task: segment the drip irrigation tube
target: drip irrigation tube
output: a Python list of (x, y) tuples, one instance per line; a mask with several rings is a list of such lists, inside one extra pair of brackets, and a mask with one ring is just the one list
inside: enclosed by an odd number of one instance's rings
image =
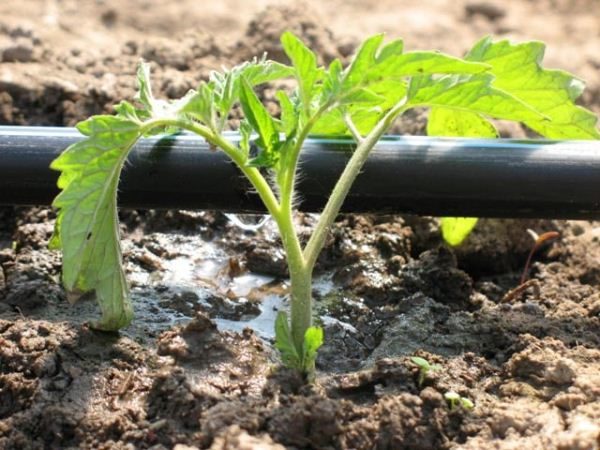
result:
[[(588, 219), (600, 218), (600, 143), (591, 141), (496, 140), (388, 136), (376, 146), (343, 206), (344, 212), (409, 213), (440, 216), (517, 217)], [(214, 151), (199, 137), (183, 134), (172, 137), (142, 139), (132, 151), (120, 182), (119, 205), (130, 208), (215, 209), (232, 212), (264, 212), (259, 200), (250, 190), (247, 183), (223, 152)], [(47, 167), (65, 147), (83, 138), (75, 129), (44, 127), (0, 127), (0, 205), (49, 205), (57, 193), (56, 182), (58, 174)], [(353, 148), (352, 142), (344, 139), (312, 138), (307, 140), (302, 153), (299, 188), (300, 210), (315, 212), (323, 207), (334, 184), (345, 165)]]

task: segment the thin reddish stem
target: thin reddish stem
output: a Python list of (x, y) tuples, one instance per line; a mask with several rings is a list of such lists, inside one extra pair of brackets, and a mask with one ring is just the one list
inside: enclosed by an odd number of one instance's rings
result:
[(531, 264), (532, 258), (534, 254), (543, 244), (560, 237), (560, 233), (556, 231), (550, 231), (542, 234), (537, 237), (536, 241), (529, 254), (523, 271), (521, 276), (519, 285), (522, 285), (527, 279)]

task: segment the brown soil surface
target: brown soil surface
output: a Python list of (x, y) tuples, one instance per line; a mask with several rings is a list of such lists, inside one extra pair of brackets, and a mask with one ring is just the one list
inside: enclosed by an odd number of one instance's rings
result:
[[(70, 306), (59, 284), (60, 257), (46, 248), (53, 224), (53, 212), (43, 208), (0, 208), (0, 449), (313, 449), (599, 449), (600, 441), (600, 224), (587, 222), (483, 220), (465, 246), (455, 250), (442, 246), (436, 219), (409, 217), (346, 216), (336, 224), (321, 258), (315, 286), (316, 308), (327, 338), (317, 363), (317, 383), (309, 387), (279, 367), (272, 345), (272, 309), (285, 304), (286, 276), (279, 242), (271, 222), (257, 231), (243, 231), (219, 212), (128, 212), (123, 215), (124, 256), (136, 309), (136, 322), (118, 335), (95, 332), (85, 324), (98, 313), (92, 299)], [(459, 55), (484, 34), (521, 39), (540, 39), (548, 43), (547, 64), (572, 71), (589, 82), (583, 104), (600, 113), (600, 9), (596, 0), (484, 1), (367, 0), (293, 3), (288, 1), (217, 2), (140, 0), (5, 0), (0, 3), (0, 125), (71, 125), (91, 114), (109, 111), (117, 101), (133, 96), (135, 66), (140, 57), (152, 61), (156, 91), (167, 97), (178, 97), (215, 69), (267, 51), (272, 58), (283, 58), (277, 37), (289, 28), (308, 41), (324, 61), (349, 55), (360, 38), (384, 30), (391, 37), (405, 37), (408, 48), (437, 48)], [(560, 231), (562, 238), (536, 255), (530, 287), (513, 296), (505, 295), (516, 286), (531, 244), (527, 229)], [(409, 359), (416, 354), (441, 367), (419, 384), (418, 369)], [(475, 403), (474, 409), (449, 408), (443, 394), (452, 390)], [(421, 132), (423, 119), (418, 114), (397, 128), (405, 132)], [(309, 228), (315, 220), (311, 215), (298, 215), (298, 226)], [(504, 135), (523, 137), (520, 127), (505, 127)]]

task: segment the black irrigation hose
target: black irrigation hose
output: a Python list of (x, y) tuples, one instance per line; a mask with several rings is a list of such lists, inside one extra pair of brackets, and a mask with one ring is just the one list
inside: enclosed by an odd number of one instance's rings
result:
[[(390, 136), (381, 141), (372, 153), (343, 207), (346, 212), (410, 213), (440, 216), (512, 217), (595, 219), (600, 217), (600, 143), (591, 141), (538, 141), (462, 139)], [(119, 197), (120, 206), (134, 208), (215, 209), (233, 212), (263, 212), (257, 196), (249, 191), (247, 182), (222, 152), (210, 150), (202, 139), (188, 134), (170, 138), (141, 140), (132, 152), (122, 178)], [(17, 127), (0, 127), (0, 205), (49, 205), (56, 194), (57, 173), (48, 168), (49, 163), (67, 146), (81, 139), (77, 131), (69, 128)], [(349, 140), (312, 138), (306, 142), (301, 161), (302, 174), (299, 186), (300, 210), (317, 212), (323, 207), (334, 184), (347, 162), (352, 146)]]

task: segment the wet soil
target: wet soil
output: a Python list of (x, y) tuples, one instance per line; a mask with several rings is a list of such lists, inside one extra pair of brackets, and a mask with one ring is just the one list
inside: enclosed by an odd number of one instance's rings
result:
[[(599, 449), (600, 440), (600, 223), (541, 220), (483, 220), (465, 245), (451, 250), (441, 243), (437, 219), (393, 216), (344, 216), (336, 223), (319, 261), (314, 290), (316, 320), (325, 328), (326, 342), (317, 361), (317, 382), (310, 386), (280, 367), (272, 344), (274, 315), (287, 305), (286, 263), (272, 222), (257, 229), (245, 228), (219, 212), (123, 211), (122, 224), (124, 256), (136, 312), (135, 323), (118, 334), (97, 333), (87, 325), (99, 313), (92, 298), (70, 306), (59, 284), (61, 257), (47, 249), (55, 214), (46, 208), (0, 208), (0, 449), (374, 449)], [(109, 112), (116, 101), (133, 96), (135, 64), (141, 57), (153, 62), (156, 91), (167, 97), (178, 97), (213, 70), (267, 51), (272, 58), (284, 58), (276, 39), (285, 28), (297, 32), (317, 50), (322, 61), (348, 56), (361, 37), (384, 30), (392, 37), (404, 37), (409, 48), (438, 48), (458, 55), (484, 34), (546, 41), (548, 64), (575, 72), (589, 83), (582, 103), (600, 113), (600, 11), (595, 0), (491, 1), (307, 1), (300, 5), (286, 1), (214, 2), (104, 1), (6, 0), (0, 4), (0, 125), (71, 125), (93, 113)], [(532, 240), (526, 230), (559, 231), (562, 237), (536, 254), (527, 288), (506, 295), (517, 286)], [(398, 132), (422, 133), (424, 116), (418, 112), (396, 127)], [(475, 403), (473, 409), (450, 405), (443, 395), (451, 391)], [(421, 379), (411, 356), (419, 356), (438, 366)], [(308, 233), (316, 218), (298, 213), (297, 226)], [(521, 127), (503, 126), (504, 136), (524, 137)], [(274, 97), (270, 86), (261, 93), (266, 101)]]

